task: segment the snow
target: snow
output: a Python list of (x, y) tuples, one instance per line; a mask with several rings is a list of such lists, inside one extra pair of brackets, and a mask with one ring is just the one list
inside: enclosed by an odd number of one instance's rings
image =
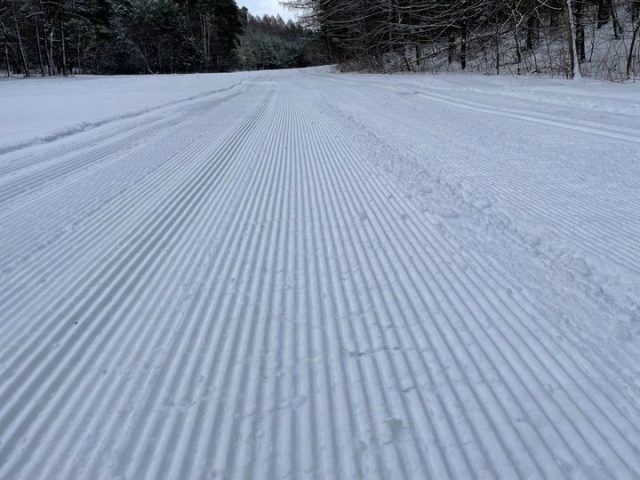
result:
[(238, 85), (238, 74), (217, 75), (215, 80), (206, 75), (140, 76), (115, 76), (111, 77), (81, 76), (70, 78), (37, 78), (26, 80), (0, 79), (0, 123), (2, 130), (0, 141), (0, 152), (17, 147), (54, 139), (115, 121), (138, 116), (153, 110), (214, 93), (218, 90)]
[(0, 80), (0, 455), (0, 478), (638, 478), (640, 471), (640, 92), (635, 84), (465, 75), (345, 75), (324, 68), (294, 71), (159, 77), (98, 77), (61, 80)]

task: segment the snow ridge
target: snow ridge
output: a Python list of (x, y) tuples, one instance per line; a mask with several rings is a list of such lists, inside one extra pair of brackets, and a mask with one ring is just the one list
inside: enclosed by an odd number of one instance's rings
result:
[(320, 104), (323, 96), (308, 95), (309, 76), (295, 71), (253, 77), (243, 93), (212, 103), (194, 103), (177, 119), (160, 119), (152, 125), (97, 137), (93, 146), (78, 137), (79, 152), (64, 144), (55, 158), (37, 153), (23, 156), (20, 165), (0, 161), (0, 212), (4, 250), (0, 259), (0, 478), (508, 478), (637, 478), (640, 474), (640, 405), (600, 359), (563, 334), (518, 285), (486, 259), (451, 239), (375, 166), (353, 140), (345, 123)]

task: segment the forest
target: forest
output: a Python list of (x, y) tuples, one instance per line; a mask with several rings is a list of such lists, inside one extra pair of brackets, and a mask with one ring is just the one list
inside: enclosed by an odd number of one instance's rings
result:
[(618, 81), (640, 78), (640, 0), (287, 0), (282, 3), (297, 12), (298, 21), (285, 21), (279, 16), (255, 16), (231, 0), (0, 0), (0, 46), (6, 75), (64, 75), (84, 73), (117, 74), (217, 72), (298, 67), (334, 63), (344, 70), (385, 72), (402, 71), (469, 71), (490, 74), (541, 74), (571, 78), (585, 76)]
[(514, 74), (535, 73), (569, 77), (588, 76), (613, 80), (621, 80), (638, 77), (639, 62), (640, 0), (304, 0), (289, 0), (286, 4), (299, 11), (309, 25), (313, 25), (326, 42), (327, 46), (343, 67), (358, 70), (385, 71), (403, 70), (414, 71), (470, 70), (490, 74), (508, 71)]
[(292, 21), (285, 22), (280, 16), (253, 16), (244, 8), (239, 8), (234, 0), (0, 0), (0, 46), (6, 75), (36, 75), (49, 76), (85, 73), (114, 74), (217, 72), (271, 68), (301, 67), (326, 62), (324, 44), (317, 42), (313, 32)]

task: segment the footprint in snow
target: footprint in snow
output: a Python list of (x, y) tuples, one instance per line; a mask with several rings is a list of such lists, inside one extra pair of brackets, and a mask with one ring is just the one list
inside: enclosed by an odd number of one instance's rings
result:
[(398, 441), (404, 429), (404, 424), (402, 420), (398, 418), (391, 418), (386, 421), (387, 425), (389, 429), (390, 437), (390, 442), (394, 442)]
[(578, 273), (583, 276), (590, 276), (591, 272), (591, 268), (583, 258), (574, 258), (569, 263), (571, 268)]
[(453, 209), (442, 209), (439, 213), (439, 215), (443, 218), (447, 218), (452, 219), (457, 218), (460, 216), (459, 212)]
[(488, 208), (491, 206), (491, 202), (487, 199), (481, 199), (474, 202), (473, 201), (473, 205), (476, 209), (483, 210)]
[(362, 440), (356, 437), (355, 442), (355, 449), (358, 453), (362, 454), (367, 451), (368, 447), (366, 443)]
[(306, 403), (308, 397), (305, 395), (299, 395), (292, 400), (290, 405), (293, 410), (297, 409)]
[(623, 325), (619, 325), (614, 328), (613, 334), (616, 340), (623, 342), (627, 342), (633, 339), (633, 334), (631, 330), (627, 328)]

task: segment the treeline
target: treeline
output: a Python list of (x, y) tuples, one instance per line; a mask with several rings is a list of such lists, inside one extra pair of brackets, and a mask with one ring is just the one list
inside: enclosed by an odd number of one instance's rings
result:
[[(523, 71), (561, 73), (571, 77), (598, 69), (599, 75), (623, 75), (629, 77), (637, 73), (640, 20), (640, 0), (334, 0), (289, 0), (287, 4), (305, 13), (308, 24), (312, 24), (322, 36), (330, 49), (343, 65), (361, 69), (383, 70), (391, 66), (408, 70), (442, 67), (442, 63), (464, 69), (471, 64), (499, 73), (504, 66), (518, 73)], [(595, 60), (603, 64), (585, 65)]]
[(291, 22), (286, 23), (279, 17), (254, 17), (244, 8), (240, 9), (234, 0), (0, 0), (0, 47), (7, 74), (65, 75), (79, 73), (121, 74), (158, 73), (221, 72), (240, 69), (271, 68), (314, 64), (322, 57), (314, 46), (315, 37), (311, 32)]
[(291, 20), (285, 22), (279, 15), (275, 16), (265, 15), (261, 17), (247, 14), (243, 34), (240, 39), (240, 45), (238, 51), (242, 70), (254, 70), (303, 67), (327, 63), (329, 61), (325, 46), (310, 29), (305, 29), (302, 25)]

